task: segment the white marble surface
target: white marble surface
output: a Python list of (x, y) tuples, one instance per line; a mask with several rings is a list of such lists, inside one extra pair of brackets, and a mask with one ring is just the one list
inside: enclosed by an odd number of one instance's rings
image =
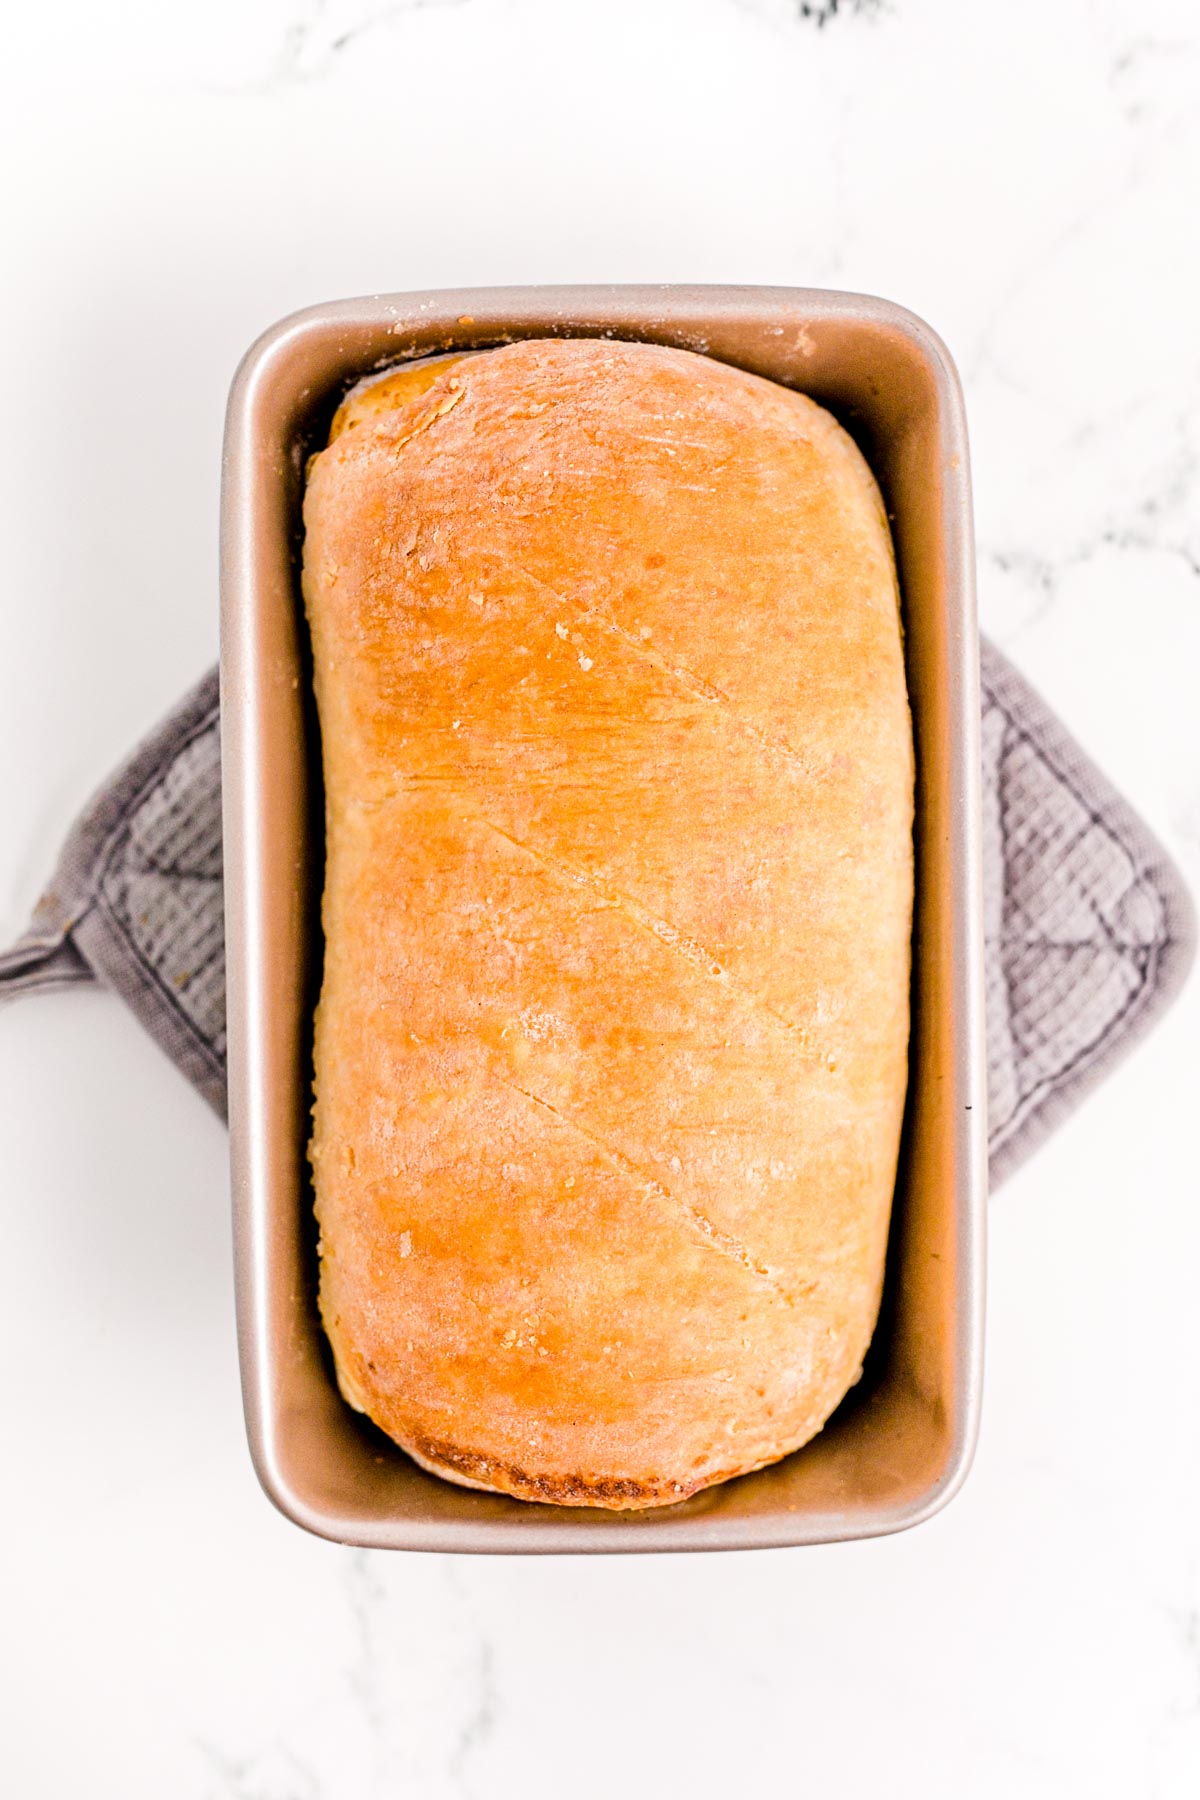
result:
[[(502, 281), (703, 279), (849, 285), (901, 299), (937, 325), (961, 362), (973, 431), (984, 620), (1200, 880), (1200, 15), (1193, 0), (1015, 0), (983, 8), (944, 0), (391, 0), (216, 0), (185, 9), (140, 0), (9, 8), (0, 72), (5, 280), (0, 288), (2, 596), (0, 683), (0, 933), (15, 935), (88, 788), (216, 654), (215, 531), (221, 410), (234, 361), (262, 325), (307, 301), (363, 290)], [(939, 1519), (901, 1538), (856, 1546), (715, 1558), (479, 1561), (359, 1554), (305, 1538), (257, 1492), (242, 1438), (231, 1307), (224, 1133), (114, 1002), (93, 991), (28, 1000), (0, 1013), (6, 1471), (0, 1486), (0, 1781), (23, 1800), (358, 1800), (685, 1792), (695, 1800), (770, 1789), (905, 1800), (1191, 1800), (1200, 1788), (1200, 1186), (1195, 1160), (1200, 980), (1169, 1019), (994, 1203), (986, 1408), (977, 1464), (964, 1492)]]

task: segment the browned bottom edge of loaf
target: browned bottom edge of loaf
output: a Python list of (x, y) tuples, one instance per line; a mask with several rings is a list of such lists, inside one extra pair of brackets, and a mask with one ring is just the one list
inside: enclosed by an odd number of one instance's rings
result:
[(638, 1510), (680, 1504), (698, 1492), (779, 1461), (801, 1446), (791, 1446), (755, 1463), (714, 1472), (692, 1483), (569, 1475), (536, 1475), (444, 1442), (422, 1438), (399, 1440), (404, 1451), (425, 1471), (463, 1487), (500, 1494), (529, 1502), (620, 1510)]

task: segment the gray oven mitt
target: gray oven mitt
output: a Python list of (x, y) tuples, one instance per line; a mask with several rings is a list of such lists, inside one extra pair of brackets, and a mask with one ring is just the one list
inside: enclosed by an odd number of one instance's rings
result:
[[(1181, 986), (1194, 949), (1195, 918), (1180, 876), (1152, 835), (1000, 653), (985, 642), (982, 649), (982, 719), (990, 1174), (993, 1186), (1019, 1164), (1156, 1019)], [(225, 1114), (225, 1014), (218, 683), (211, 672), (95, 796), (72, 831), (26, 935), (0, 959), (0, 995), (96, 978), (121, 996), (179, 1068), (220, 1114)]]

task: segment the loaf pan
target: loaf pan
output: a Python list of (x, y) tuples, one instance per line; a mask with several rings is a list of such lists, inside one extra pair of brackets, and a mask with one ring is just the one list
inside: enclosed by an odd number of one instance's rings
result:
[[(980, 1401), (986, 1172), (978, 662), (967, 444), (960, 386), (948, 352), (924, 322), (877, 298), (819, 290), (716, 287), (579, 287), (432, 292), (371, 297), (312, 307), (273, 326), (249, 351), (235, 376), (228, 409), (222, 501), (222, 695), (230, 1115), (238, 1328), (246, 1421), (253, 1462), (268, 1496), (293, 1521), (333, 1540), (365, 1546), (472, 1552), (617, 1552), (782, 1546), (883, 1535), (934, 1513), (962, 1483), (972, 1452)], [(311, 1098), (310, 1027), (320, 964), (321, 778), (297, 577), (302, 471), (347, 383), (391, 360), (542, 335), (612, 336), (687, 347), (802, 390), (832, 410), (859, 442), (883, 488), (896, 540), (917, 751), (916, 886), (910, 1085), (881, 1316), (863, 1378), (814, 1442), (773, 1467), (710, 1489), (677, 1506), (625, 1514), (533, 1504), (454, 1487), (423, 1471), (339, 1397), (316, 1306), (315, 1227), (305, 1151)]]

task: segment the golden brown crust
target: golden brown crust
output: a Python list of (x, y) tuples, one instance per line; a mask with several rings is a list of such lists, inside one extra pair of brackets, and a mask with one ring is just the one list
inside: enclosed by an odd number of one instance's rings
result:
[(428, 1468), (522, 1498), (618, 1508), (665, 1504), (790, 1452), (819, 1429), (857, 1375), (877, 1310), (906, 1076), (913, 766), (894, 575), (883, 507), (861, 456), (829, 415), (798, 394), (686, 352), (597, 340), (535, 341), (457, 361), (409, 392), (377, 386), (313, 466), (306, 502), (304, 589), (313, 638), (327, 802), (326, 963), (317, 1021), (313, 1164), (322, 1241), (321, 1305), (344, 1392)]
[(560, 1475), (536, 1474), (508, 1465), (503, 1465), (457, 1446), (421, 1438), (405, 1445), (409, 1455), (427, 1470), (453, 1482), (482, 1491), (503, 1492), (525, 1501), (631, 1510), (678, 1503), (689, 1496), (699, 1486), (625, 1478), (589, 1478), (575, 1474)]

